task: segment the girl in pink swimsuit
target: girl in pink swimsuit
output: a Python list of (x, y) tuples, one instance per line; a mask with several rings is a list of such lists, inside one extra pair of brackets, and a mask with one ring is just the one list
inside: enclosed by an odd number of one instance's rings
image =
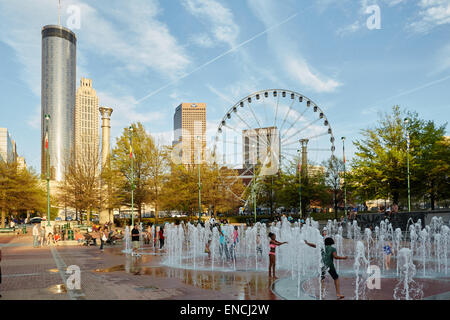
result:
[(275, 254), (276, 247), (288, 243), (286, 242), (278, 242), (274, 233), (269, 233), (269, 238), (271, 239), (269, 245), (270, 250), (269, 251), (269, 278), (270, 278), (272, 274), (274, 279), (278, 279), (277, 278), (275, 274), (275, 265), (276, 261)]

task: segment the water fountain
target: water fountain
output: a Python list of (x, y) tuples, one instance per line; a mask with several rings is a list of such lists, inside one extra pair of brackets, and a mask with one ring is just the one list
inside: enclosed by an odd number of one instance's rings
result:
[(129, 254), (132, 252), (132, 247), (130, 234), (130, 230), (129, 226), (126, 226), (125, 229), (124, 237), (125, 241), (125, 247), (123, 251), (124, 253)]
[(393, 296), (395, 300), (408, 300), (423, 299), (423, 290), (413, 279), (416, 273), (416, 268), (413, 262), (412, 250), (407, 248), (402, 248), (399, 253), (399, 259), (398, 263), (400, 267), (400, 272), (399, 281), (394, 290)]
[(360, 275), (364, 274), (367, 269), (369, 262), (365, 256), (365, 247), (363, 241), (358, 241), (356, 244), (356, 250), (354, 263), (353, 268), (355, 275), (355, 301), (365, 297), (365, 291), (366, 277)]
[[(203, 226), (189, 223), (177, 225), (172, 223), (165, 226), (166, 242), (163, 264), (170, 267), (188, 269), (224, 272), (267, 272), (269, 261), (269, 242), (268, 233), (273, 231), (278, 241), (285, 241), (289, 243), (276, 248), (276, 274), (290, 281), (285, 284), (293, 287), (294, 297), (302, 297), (309, 295), (317, 299), (323, 299), (321, 287), (322, 259), (321, 250), (324, 246), (318, 222), (308, 217), (303, 225), (291, 223), (282, 217), (282, 221), (265, 224), (257, 223), (249, 228), (241, 225), (237, 228), (239, 242), (235, 242), (233, 237), (234, 225), (223, 225), (221, 235), (218, 228), (207, 223)], [(411, 275), (428, 281), (447, 275), (448, 257), (448, 244), (450, 229), (439, 219), (434, 219), (430, 225), (423, 228), (420, 220), (409, 225), (404, 236), (400, 227), (394, 230), (389, 220), (384, 220), (372, 230), (366, 228), (361, 235), (361, 228), (356, 221), (346, 224), (346, 238), (344, 238), (344, 228), (335, 221), (327, 221), (328, 235), (333, 237), (338, 255), (349, 255), (350, 262), (336, 260), (336, 268), (346, 277), (354, 278), (354, 290), (355, 300), (371, 298), (371, 292), (366, 289), (367, 268), (371, 263), (383, 269), (381, 276), (385, 281), (394, 281), (396, 274), (400, 281), (394, 298), (407, 293), (399, 286), (408, 287), (408, 299), (419, 295), (410, 293)], [(383, 248), (387, 241), (391, 242), (396, 260), (396, 272), (385, 272)], [(131, 244), (129, 238), (129, 228), (125, 228), (125, 246), (131, 253)], [(316, 249), (305, 245), (304, 240), (316, 244)], [(421, 275), (416, 275), (416, 267), (422, 267)], [(204, 250), (209, 242), (209, 254)]]

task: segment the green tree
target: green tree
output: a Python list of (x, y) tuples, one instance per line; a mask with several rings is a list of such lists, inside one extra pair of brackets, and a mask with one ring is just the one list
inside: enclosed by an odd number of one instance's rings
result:
[(1, 227), (5, 228), (5, 220), (6, 214), (11, 214), (16, 217), (19, 211), (26, 211), (31, 210), (43, 212), (46, 208), (45, 193), (44, 189), (41, 184), (37, 174), (31, 170), (21, 168), (15, 163), (6, 163), (0, 160), (0, 200), (1, 222)]
[(341, 184), (342, 174), (344, 170), (344, 161), (334, 156), (333, 156), (322, 164), (325, 168), (325, 183), (331, 191), (333, 195), (333, 204), (335, 215), (335, 219), (337, 219), (338, 204), (343, 198), (342, 186)]
[[(131, 193), (132, 187), (134, 188), (133, 197), (133, 201), (138, 211), (139, 219), (142, 219), (142, 210), (143, 204), (152, 202), (152, 195), (150, 186), (152, 177), (152, 171), (154, 173), (152, 165), (156, 164), (152, 160), (152, 156), (155, 152), (155, 145), (152, 137), (145, 130), (142, 124), (139, 122), (131, 125), (132, 133), (129, 128), (124, 128), (122, 135), (116, 141), (116, 147), (112, 150), (111, 159), (111, 168), (120, 174), (123, 179), (119, 184), (122, 188), (121, 194), (122, 204), (131, 207)], [(131, 160), (130, 153), (131, 149), (133, 158), (133, 171), (131, 171)], [(132, 146), (130, 143), (132, 140)]]
[[(444, 186), (448, 181), (448, 156), (448, 145), (442, 142), (445, 126), (438, 127), (431, 121), (420, 120), (417, 113), (402, 111), (399, 106), (394, 106), (391, 113), (387, 113), (381, 116), (376, 126), (362, 131), (363, 138), (355, 141), (354, 144), (357, 150), (352, 163), (352, 170), (348, 177), (349, 186), (361, 201), (379, 198), (391, 198), (395, 204), (407, 197), (407, 170), (406, 161), (407, 153), (406, 128), (410, 135), (410, 174), (412, 195), (420, 199), (425, 193), (436, 198), (436, 186)], [(408, 127), (405, 126), (404, 118), (409, 118)]]
[(90, 223), (90, 220), (93, 210), (97, 211), (100, 207), (102, 194), (100, 173), (99, 158), (98, 153), (93, 152), (87, 154), (79, 159), (75, 159), (75, 157), (71, 156), (66, 163), (63, 180), (58, 189), (57, 198), (60, 205), (68, 206), (76, 209), (76, 211), (80, 213), (81, 221), (84, 210), (87, 214), (87, 222)]

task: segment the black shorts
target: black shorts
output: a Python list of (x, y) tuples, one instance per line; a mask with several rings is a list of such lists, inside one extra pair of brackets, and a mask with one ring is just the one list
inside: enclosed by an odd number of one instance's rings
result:
[(337, 280), (339, 277), (336, 271), (334, 266), (329, 267), (331, 268), (323, 267), (321, 277), (322, 280), (326, 279), (325, 278), (326, 271), (328, 270), (328, 272), (332, 278), (333, 280)]

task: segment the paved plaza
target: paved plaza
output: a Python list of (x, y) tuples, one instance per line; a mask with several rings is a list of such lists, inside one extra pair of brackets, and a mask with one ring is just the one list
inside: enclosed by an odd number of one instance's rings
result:
[[(126, 257), (121, 251), (123, 246), (106, 246), (104, 252), (100, 252), (99, 246), (57, 246), (38, 248), (33, 248), (31, 235), (9, 236), (2, 235), (0, 239), (0, 247), (2, 251), (2, 267), (3, 279), (0, 289), (3, 300), (27, 300), (31, 299), (54, 300), (81, 299), (95, 300), (134, 299), (150, 300), (165, 299), (196, 300), (227, 299), (278, 299), (271, 291), (272, 282), (268, 280), (266, 273), (229, 273), (207, 272), (169, 268), (160, 265), (161, 256), (150, 255), (139, 258)], [(69, 265), (78, 265), (81, 271), (81, 290), (67, 290), (65, 285), (67, 277), (65, 271)]]
[[(266, 272), (236, 271), (232, 272), (206, 271), (167, 267), (161, 264), (164, 253), (157, 252), (136, 257), (122, 253), (122, 245), (106, 246), (104, 252), (100, 251), (98, 246), (54, 246), (38, 248), (32, 248), (32, 236), (28, 235), (0, 235), (0, 247), (2, 251), (2, 269), (3, 279), (0, 289), (2, 300), (273, 300), (294, 299), (311, 300), (311, 294), (317, 279), (302, 281), (300, 288), (287, 271), (279, 271), (280, 280), (274, 281), (269, 279)], [(416, 279), (423, 289), (425, 299), (438, 300), (447, 300), (450, 296), (450, 278), (445, 276), (438, 279)], [(382, 279), (382, 290), (367, 290), (367, 298), (374, 300), (392, 299), (392, 292), (396, 282)], [(349, 271), (341, 273), (341, 288), (346, 300), (354, 299), (354, 275)], [(73, 265), (80, 267), (81, 290), (67, 288), (67, 267)], [(334, 288), (331, 278), (326, 280), (326, 300), (335, 300)]]

